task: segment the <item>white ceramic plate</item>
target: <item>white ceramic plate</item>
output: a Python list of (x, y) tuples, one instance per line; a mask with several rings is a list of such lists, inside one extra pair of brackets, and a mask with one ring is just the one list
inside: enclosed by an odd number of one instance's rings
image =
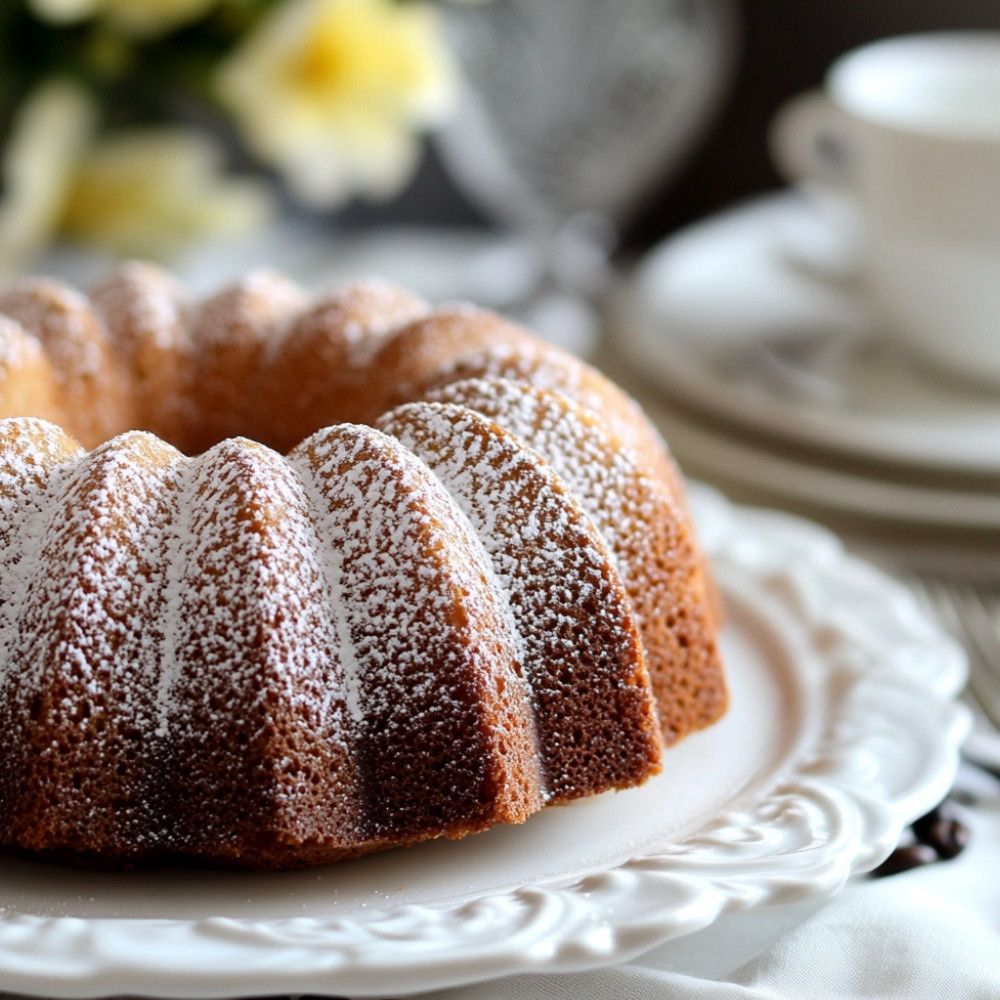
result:
[(687, 405), (790, 442), (834, 450), (843, 456), (910, 464), (921, 468), (992, 476), (994, 499), (1000, 466), (1000, 395), (936, 377), (901, 355), (886, 337), (876, 334), (852, 273), (852, 241), (840, 215), (827, 217), (799, 193), (781, 193), (752, 201), (697, 224), (665, 241), (645, 258), (630, 281), (616, 319), (615, 344), (641, 374)]
[(181, 997), (287, 994), (397, 995), (518, 972), (579, 970), (622, 960), (658, 943), (703, 929), (725, 914), (833, 894), (852, 874), (872, 868), (892, 849), (903, 826), (943, 798), (953, 779), (967, 716), (952, 699), (964, 681), (964, 661), (956, 646), (920, 616), (906, 591), (869, 567), (847, 558), (830, 534), (784, 515), (731, 507), (715, 494), (697, 492), (694, 503), (726, 600), (728, 620), (723, 643), (732, 686), (732, 709), (722, 722), (670, 751), (665, 773), (639, 789), (544, 812), (521, 827), (496, 829), (461, 842), (437, 842), (312, 871), (261, 875), (219, 872), (90, 873), (8, 859), (0, 861), (0, 990), (60, 997), (130, 994)]
[(766, 498), (768, 502), (797, 505), (799, 509), (873, 518), (897, 526), (923, 526), (936, 528), (1000, 531), (1000, 494), (907, 483), (835, 468), (813, 455), (812, 460), (784, 455), (781, 451), (724, 432), (697, 420), (694, 416), (646, 399), (643, 407), (664, 434), (677, 461), (690, 474), (704, 479), (738, 496), (748, 494)]

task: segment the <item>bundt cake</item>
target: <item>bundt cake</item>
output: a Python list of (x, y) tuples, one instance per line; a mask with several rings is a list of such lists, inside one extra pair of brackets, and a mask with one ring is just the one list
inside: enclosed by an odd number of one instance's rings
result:
[(594, 369), (493, 314), (468, 306), (433, 308), (384, 281), (359, 282), (317, 299), (270, 272), (255, 274), (200, 305), (189, 302), (166, 272), (134, 262), (118, 269), (87, 297), (51, 280), (26, 279), (0, 294), (0, 837), (0, 845), (65, 860), (119, 866), (175, 859), (263, 869), (321, 863), (439, 836), (460, 837), (503, 822), (521, 822), (544, 805), (639, 784), (662, 767), (662, 748), (721, 717), (728, 699), (717, 647), (712, 584), (687, 517), (681, 480), (663, 444), (632, 401)]

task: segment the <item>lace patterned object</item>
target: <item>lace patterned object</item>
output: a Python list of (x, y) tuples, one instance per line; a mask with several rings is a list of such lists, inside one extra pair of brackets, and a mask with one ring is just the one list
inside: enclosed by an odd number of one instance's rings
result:
[(482, 208), (498, 220), (541, 241), (560, 231), (568, 221), (585, 212), (619, 226), (651, 191), (662, 186), (692, 150), (722, 97), (734, 63), (735, 17), (730, 0), (630, 0), (625, 4), (576, 0), (495, 0), (486, 5), (449, 8), (450, 25), (465, 77), (463, 108), (440, 136), (441, 150), (456, 182)]

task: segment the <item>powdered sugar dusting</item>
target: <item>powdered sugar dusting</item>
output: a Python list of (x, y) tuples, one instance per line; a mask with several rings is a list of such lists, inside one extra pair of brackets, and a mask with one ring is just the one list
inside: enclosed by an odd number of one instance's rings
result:
[(281, 337), (287, 326), (308, 305), (308, 298), (301, 287), (272, 271), (265, 269), (259, 269), (251, 272), (238, 282), (205, 302), (197, 312), (194, 321), (196, 342), (204, 346), (221, 346), (229, 349), (235, 341), (264, 342)]
[[(60, 792), (60, 817), (98, 840), (111, 837), (108, 814), (88, 815), (99, 798), (118, 791), (114, 837), (127, 831), (132, 850), (150, 844), (191, 850), (240, 823), (278, 822), (304, 838), (335, 834), (356, 842), (356, 823), (328, 821), (353, 785), (338, 663), (337, 638), (329, 620), (330, 601), (315, 553), (319, 550), (300, 485), (283, 459), (258, 445), (234, 440), (193, 461), (148, 435), (134, 432), (57, 466), (44, 482), (33, 472), (44, 450), (58, 450), (58, 432), (42, 426), (43, 437), (29, 449), (8, 447), (0, 487), (6, 552), (20, 551), (0, 591), (0, 649), (4, 668), (18, 683), (5, 702), (8, 718), (23, 726), (29, 702), (48, 690), (64, 692), (32, 725), (54, 733), (23, 780), (29, 800), (38, 781), (72, 783)], [(184, 787), (148, 786), (160, 769), (150, 763), (158, 754), (174, 761)], [(231, 785), (257, 804), (237, 820), (219, 793)], [(294, 732), (292, 753), (281, 750), (284, 732)], [(323, 803), (315, 809), (317, 779), (324, 783)], [(220, 731), (230, 732), (232, 743), (219, 742)], [(188, 826), (176, 829), (173, 817), (183, 817)], [(178, 795), (187, 799), (187, 809), (177, 809)]]
[(55, 281), (25, 278), (19, 281), (0, 295), (0, 313), (17, 322), (40, 341), (51, 366), (52, 379), (59, 389), (61, 408), (71, 422), (71, 430), (84, 444), (93, 447), (131, 425), (131, 412), (121, 364), (113, 352), (105, 329), (85, 296)]
[(52, 480), (57, 469), (83, 451), (56, 426), (30, 418), (0, 420), (0, 551), (3, 555), (3, 571), (0, 575), (0, 685), (5, 684), (14, 670), (10, 651), (21, 634), (20, 617), (23, 610), (28, 582), (38, 572), (42, 535), (52, 503)]
[(648, 487), (636, 489), (636, 481), (650, 479), (639, 469), (636, 457), (624, 443), (611, 437), (596, 417), (557, 393), (504, 379), (471, 379), (450, 384), (433, 392), (428, 398), (467, 406), (487, 416), (539, 453), (580, 502), (607, 542), (615, 560), (624, 555), (619, 540), (645, 528), (654, 513), (652, 502), (636, 502), (637, 495), (648, 493)]
[[(256, 801), (239, 823), (259, 823), (262, 804), (281, 815), (280, 823), (317, 837), (324, 810), (310, 814), (319, 781), (327, 791), (339, 784), (338, 799), (351, 787), (352, 775), (319, 768), (347, 758), (351, 732), (344, 709), (343, 680), (336, 630), (331, 619), (331, 600), (317, 554), (320, 550), (301, 485), (280, 455), (250, 441), (236, 439), (222, 443), (191, 462), (179, 482), (180, 504), (190, 511), (170, 541), (171, 559), (166, 619), (173, 634), (168, 644), (174, 651), (159, 685), (158, 724), (192, 755), (185, 778), (194, 791), (192, 806), (201, 823), (188, 822), (187, 838), (211, 838), (217, 825), (234, 822), (224, 808), (220, 819), (210, 807), (212, 790), (220, 781), (247, 782), (253, 773)], [(217, 733), (229, 732), (232, 746), (220, 752)], [(235, 809), (245, 791), (231, 799)], [(285, 747), (288, 731), (296, 735)]]
[(436, 391), (435, 398), (465, 405), (489, 416), (541, 454), (579, 500), (609, 545), (642, 632), (666, 739), (672, 743), (691, 726), (691, 719), (713, 719), (723, 692), (711, 627), (706, 618), (704, 570), (682, 505), (668, 483), (648, 471), (642, 459), (597, 416), (556, 393), (518, 383), (495, 379), (458, 382)]
[[(486, 773), (483, 757), (503, 734), (484, 732), (477, 716), (506, 688), (508, 700), (524, 698), (523, 681), (511, 656), (513, 637), (508, 620), (496, 613), (492, 576), (485, 552), (449, 496), (420, 463), (390, 438), (366, 427), (342, 425), (319, 432), (296, 449), (289, 458), (313, 499), (326, 573), (351, 654), (364, 716), (362, 735), (369, 750), (370, 782), (381, 787), (381, 801), (373, 804), (373, 833), (385, 835), (402, 826), (441, 822), (425, 812), (440, 792), (461, 817), (460, 799), (471, 795), (474, 802)], [(524, 736), (508, 731), (511, 753)]]
[(148, 264), (128, 261), (115, 270), (91, 292), (91, 301), (104, 320), (109, 332), (126, 361), (132, 361), (136, 352), (150, 349), (161, 352), (184, 349), (187, 344), (188, 312), (181, 287), (169, 274)]
[[(430, 308), (426, 302), (394, 283), (378, 278), (364, 278), (319, 296), (298, 319), (294, 327), (286, 329), (287, 335), (307, 340), (319, 354), (330, 352), (332, 346), (336, 346), (336, 363), (352, 368), (361, 368), (367, 365), (387, 334), (410, 321), (427, 314)], [(267, 364), (278, 362), (285, 345), (283, 336), (272, 339), (268, 349)]]
[(15, 371), (26, 364), (36, 361), (42, 354), (41, 347), (36, 338), (29, 336), (16, 322), (0, 315), (0, 385), (9, 371)]
[(53, 362), (54, 369), (64, 379), (100, 375), (103, 358), (98, 339), (94, 337), (92, 313), (87, 298), (82, 294), (59, 283), (45, 279), (24, 279), (0, 296), (0, 312), (15, 320), (41, 340)]
[[(32, 813), (36, 823), (54, 823), (50, 810), (57, 808), (58, 823), (78, 832), (65, 841), (71, 846), (82, 830), (90, 830), (100, 841), (113, 828), (140, 845), (164, 829), (153, 798), (145, 796), (152, 745), (138, 746), (139, 734), (150, 736), (151, 698), (159, 652), (160, 562), (157, 541), (168, 519), (161, 473), (173, 451), (151, 436), (134, 433), (112, 441), (57, 468), (47, 484), (48, 499), (33, 521), (33, 550), (21, 573), (21, 591), (15, 600), (17, 633), (4, 637), (5, 663), (17, 675), (17, 688), (4, 703), (15, 733), (26, 725), (29, 705), (36, 756), (21, 762), (27, 802), (39, 796)], [(119, 803), (112, 816), (106, 810), (108, 800)]]
[(674, 475), (665, 444), (657, 431), (647, 420), (636, 402), (589, 365), (560, 349), (541, 341), (530, 339), (527, 343), (516, 345), (497, 343), (481, 351), (459, 354), (439, 372), (436, 386), (472, 378), (482, 378), (511, 380), (563, 395), (593, 413), (627, 445), (643, 456), (646, 464), (657, 465), (658, 473), (669, 478)]
[[(388, 413), (380, 424), (428, 464), (456, 499), (491, 556), (499, 582), (507, 594), (518, 633), (524, 644), (526, 665), (539, 717), (550, 794), (557, 799), (575, 797), (584, 778), (581, 762), (614, 770), (629, 734), (621, 729), (622, 713), (637, 709), (646, 716), (647, 730), (641, 737), (655, 747), (649, 731), (652, 708), (640, 692), (646, 680), (639, 640), (624, 591), (610, 566), (606, 547), (586, 515), (542, 461), (494, 423), (462, 406), (415, 402)], [(580, 689), (606, 695), (605, 720), (579, 721)]]

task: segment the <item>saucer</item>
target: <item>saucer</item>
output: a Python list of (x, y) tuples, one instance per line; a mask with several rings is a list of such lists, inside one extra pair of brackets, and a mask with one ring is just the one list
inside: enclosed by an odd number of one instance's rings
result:
[(705, 479), (735, 496), (807, 512), (818, 517), (842, 516), (904, 529), (936, 529), (1000, 533), (1000, 495), (996, 492), (950, 489), (945, 486), (879, 477), (852, 467), (826, 463), (816, 456), (795, 455), (768, 446), (766, 442), (729, 433), (682, 410), (644, 395), (641, 404), (668, 441), (672, 454), (686, 473)]
[(949, 381), (906, 357), (878, 332), (866, 308), (852, 266), (853, 234), (824, 204), (795, 190), (758, 198), (684, 230), (653, 250), (639, 265), (619, 303), (613, 328), (614, 346), (637, 372), (683, 405), (789, 444), (819, 449), (840, 457), (980, 477), (1000, 476), (1000, 395)]

